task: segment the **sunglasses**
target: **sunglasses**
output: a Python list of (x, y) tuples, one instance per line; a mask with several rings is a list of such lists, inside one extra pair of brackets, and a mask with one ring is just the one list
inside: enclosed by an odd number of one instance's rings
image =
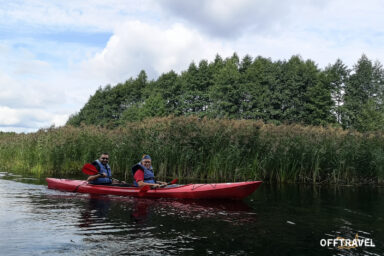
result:
[(109, 160), (109, 158), (101, 158), (101, 160)]

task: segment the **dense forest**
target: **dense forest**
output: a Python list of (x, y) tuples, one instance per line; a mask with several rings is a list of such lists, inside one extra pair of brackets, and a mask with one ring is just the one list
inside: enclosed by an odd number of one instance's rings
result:
[(139, 75), (115, 86), (108, 85), (103, 88), (99, 88), (79, 112), (71, 116), (67, 123), (74, 126), (87, 125), (96, 125), (108, 128), (114, 128), (127, 122), (138, 121), (151, 117), (178, 116), (191, 116), (213, 118), (261, 120), (265, 123), (333, 126), (360, 131), (370, 131), (383, 130), (384, 122), (384, 69), (379, 61), (371, 61), (363, 54), (351, 70), (339, 59), (322, 70), (311, 60), (304, 60), (299, 56), (292, 56), (289, 60), (277, 61), (262, 57), (251, 58), (248, 54), (241, 60), (235, 52), (232, 57), (224, 59), (218, 55), (211, 63), (203, 59), (198, 65), (192, 62), (187, 70), (178, 74), (173, 71), (163, 74), (155, 80), (148, 81), (145, 71), (141, 71)]

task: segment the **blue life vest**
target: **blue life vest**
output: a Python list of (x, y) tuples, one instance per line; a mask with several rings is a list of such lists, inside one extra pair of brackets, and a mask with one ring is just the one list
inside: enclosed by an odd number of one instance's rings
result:
[[(144, 174), (144, 182), (149, 183), (155, 184), (156, 183), (155, 178), (152, 167), (151, 165), (150, 169), (149, 169), (144, 166), (139, 162), (139, 163), (132, 167), (132, 173), (134, 177), (136, 171), (140, 169), (143, 170)], [(134, 182), (134, 186), (138, 186), (138, 185), (135, 179)]]
[(105, 167), (99, 160), (94, 161), (99, 165), (100, 169), (100, 172), (98, 172), (104, 174), (108, 177), (101, 177), (97, 178), (94, 180), (89, 183), (96, 184), (111, 184), (112, 182), (111, 174), (111, 170), (109, 165), (108, 163)]

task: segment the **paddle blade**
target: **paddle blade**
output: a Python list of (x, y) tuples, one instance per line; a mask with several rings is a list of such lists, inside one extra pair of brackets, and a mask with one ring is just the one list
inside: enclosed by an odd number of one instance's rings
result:
[(146, 186), (141, 187), (138, 194), (140, 197), (145, 195), (148, 190), (150, 190), (151, 187), (148, 185), (144, 185)]
[(176, 179), (172, 180), (172, 181), (167, 184), (169, 185), (174, 184), (178, 182), (178, 179)]
[(91, 175), (95, 175), (99, 173), (95, 166), (89, 163), (88, 163), (83, 166), (82, 171), (84, 174)]

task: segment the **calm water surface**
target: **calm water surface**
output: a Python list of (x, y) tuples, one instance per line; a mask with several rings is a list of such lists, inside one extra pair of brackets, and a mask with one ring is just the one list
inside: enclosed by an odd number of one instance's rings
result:
[[(243, 201), (235, 202), (211, 201), (192, 201), (161, 199), (141, 199), (111, 196), (96, 196), (63, 192), (48, 189), (43, 179), (32, 178), (1, 172), (0, 180), (0, 255), (194, 255), (384, 255), (384, 188), (376, 187), (344, 187), (289, 185), (283, 186), (264, 184), (250, 197)], [(359, 238), (371, 238), (376, 247), (361, 247), (347, 250), (330, 247), (320, 247), (320, 240), (340, 237), (353, 239), (357, 233)]]

